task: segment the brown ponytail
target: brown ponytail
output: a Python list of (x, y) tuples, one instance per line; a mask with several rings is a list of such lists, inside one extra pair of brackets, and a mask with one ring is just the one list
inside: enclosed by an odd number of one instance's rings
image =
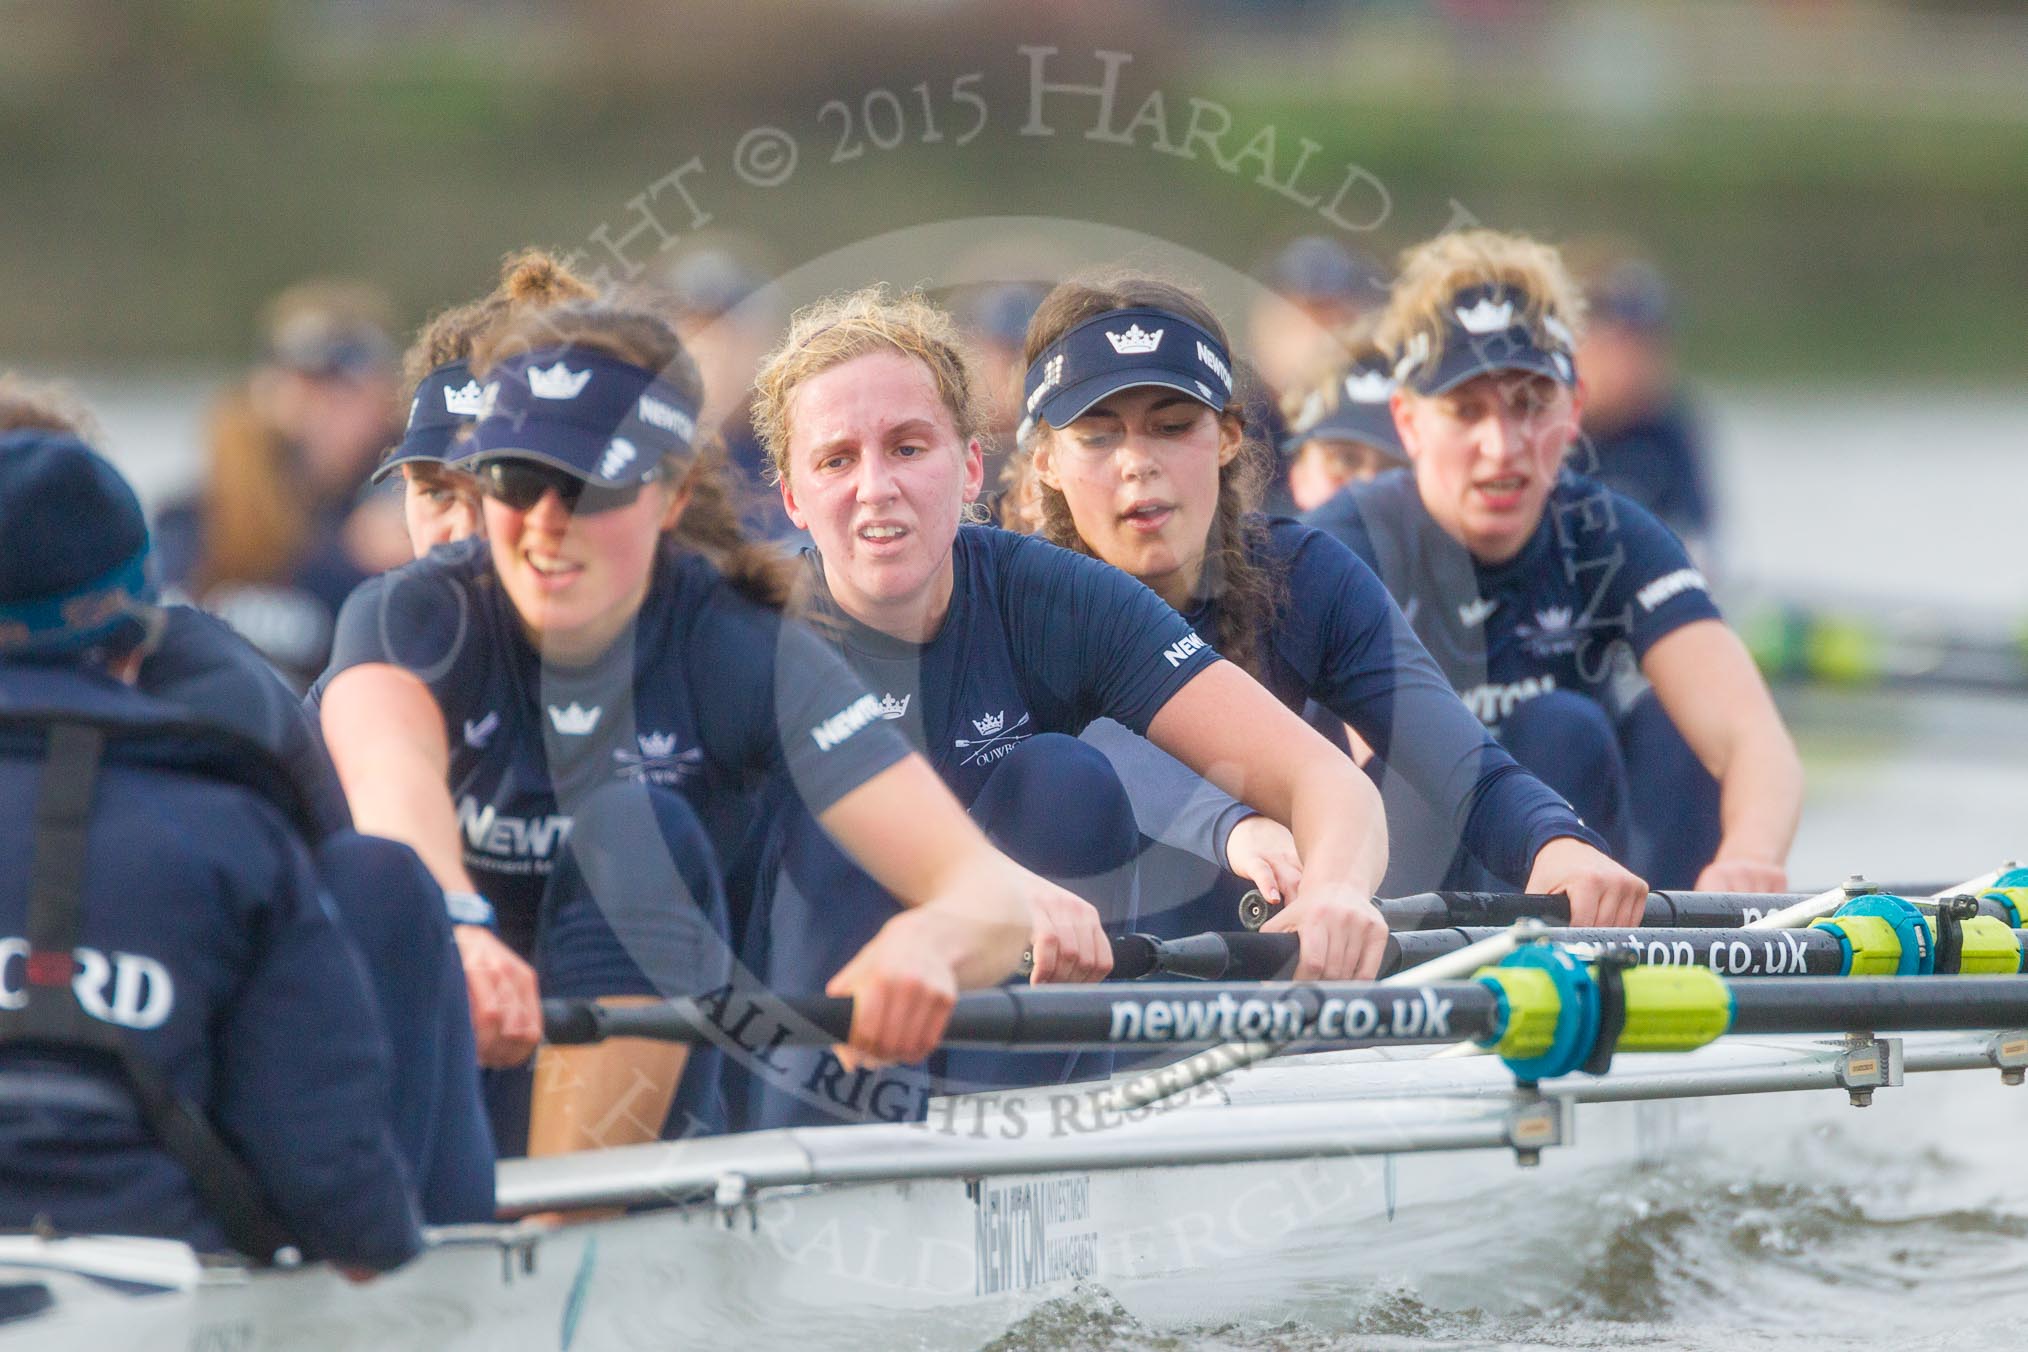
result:
[(427, 373), (447, 363), (469, 358), (479, 337), (515, 311), (541, 308), (566, 302), (595, 299), (597, 290), (551, 254), (534, 247), (508, 254), (502, 261), (497, 287), (488, 296), (439, 312), (424, 326), (403, 356), (403, 375), (406, 386), (404, 403)]

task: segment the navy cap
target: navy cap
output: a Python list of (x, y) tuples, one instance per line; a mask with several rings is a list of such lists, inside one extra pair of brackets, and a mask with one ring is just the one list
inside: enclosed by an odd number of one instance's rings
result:
[(1444, 307), (1445, 332), (1441, 352), (1432, 357), (1427, 333), (1416, 332), (1404, 343), (1394, 368), (1397, 380), (1424, 395), (1440, 394), (1472, 378), (1492, 371), (1513, 370), (1545, 375), (1566, 385), (1575, 385), (1574, 335), (1556, 316), (1543, 312), (1539, 331), (1528, 322), (1526, 297), (1514, 287), (1498, 284), (1467, 286), (1454, 293)]
[(460, 467), (474, 470), (495, 459), (529, 459), (561, 469), (598, 487), (626, 487), (653, 479), (664, 456), (688, 456), (695, 441), (697, 404), (655, 373), (586, 347), (559, 346), (518, 354), (498, 364), (487, 377), (489, 401), (459, 461)]
[(1646, 262), (1634, 260), (1616, 265), (1596, 281), (1588, 297), (1595, 320), (1648, 334), (1662, 334), (1671, 326), (1671, 297), (1667, 283), (1659, 271)]
[(42, 659), (75, 655), (95, 647), (124, 650), (143, 640), (153, 614), (155, 591), (147, 573), (149, 537), (144, 515), (131, 488), (114, 467), (74, 436), (26, 429), (0, 437), (0, 599), (0, 657)]
[(377, 484), (401, 465), (418, 462), (442, 463), (450, 459), (449, 450), (460, 431), (476, 422), (484, 411), (487, 390), (472, 376), (467, 362), (461, 360), (449, 362), (429, 372), (418, 384), (402, 440), (387, 453), (369, 479)]
[(686, 312), (694, 316), (716, 317), (734, 308), (767, 283), (767, 279), (733, 255), (719, 248), (704, 248), (690, 251), (669, 271), (668, 284), (679, 306)]
[(399, 360), (391, 338), (375, 324), (314, 313), (297, 316), (279, 326), (268, 338), (265, 356), (270, 363), (311, 377), (365, 379), (392, 371)]
[(1110, 311), (1077, 325), (1044, 350), (1025, 372), (1023, 436), (1040, 420), (1060, 428), (1068, 425), (1099, 401), (1121, 390), (1148, 385), (1174, 389), (1220, 411), (1232, 400), (1233, 380), (1229, 354), (1214, 336), (1187, 319), (1165, 310), (1138, 307)]
[(1041, 284), (1010, 282), (984, 288), (969, 298), (964, 310), (968, 325), (989, 340), (1004, 347), (1018, 350), (1022, 346), (1028, 326), (1049, 289)]
[(1403, 464), (1409, 463), (1391, 412), (1390, 400), (1396, 386), (1389, 361), (1377, 353), (1353, 364), (1340, 378), (1336, 405), (1327, 411), (1322, 393), (1312, 395), (1292, 421), (1291, 432), (1281, 446), (1285, 452), (1293, 451), (1307, 440), (1354, 442), (1370, 446)]
[(1268, 263), (1268, 283), (1281, 293), (1295, 298), (1340, 299), (1372, 305), (1384, 299), (1388, 288), (1387, 276), (1381, 265), (1369, 255), (1352, 251), (1336, 240), (1321, 236), (1302, 236), (1290, 242)]

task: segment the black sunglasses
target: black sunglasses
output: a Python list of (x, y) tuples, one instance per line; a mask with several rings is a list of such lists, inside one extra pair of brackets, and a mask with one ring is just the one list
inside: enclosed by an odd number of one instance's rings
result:
[(637, 482), (619, 486), (597, 485), (564, 470), (537, 461), (505, 459), (489, 461), (477, 473), (482, 494), (497, 500), (513, 510), (525, 512), (535, 507), (549, 491), (555, 491), (565, 509), (574, 514), (595, 514), (632, 505), (645, 484), (661, 477), (659, 466)]

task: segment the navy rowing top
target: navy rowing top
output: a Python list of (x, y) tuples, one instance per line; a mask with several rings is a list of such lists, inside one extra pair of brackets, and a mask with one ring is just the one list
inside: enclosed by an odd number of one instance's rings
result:
[(1032, 735), (1054, 732), (1076, 735), (1097, 718), (1109, 717), (1143, 735), (1157, 712), (1178, 689), (1219, 658), (1186, 621), (1141, 582), (1102, 562), (1029, 536), (989, 526), (960, 526), (953, 547), (954, 585), (949, 610), (934, 636), (924, 645), (897, 639), (844, 616), (829, 602), (817, 553), (806, 550), (819, 598), (837, 626), (843, 653), (878, 697), (882, 713), (922, 752), (961, 801), (970, 805), (998, 760)]
[(1676, 537), (1650, 513), (1599, 483), (1567, 470), (1560, 474), (1535, 533), (1513, 559), (1495, 566), (1478, 562), (1427, 513), (1410, 470), (1397, 470), (1343, 491), (1310, 516), (1313, 523), (1344, 541), (1378, 572), (1440, 667), (1479, 719), (1494, 728), (1520, 703), (1557, 688), (1587, 694), (1618, 714), (1646, 689), (1636, 666), (1657, 640), (1683, 625), (1719, 616), (1703, 578)]
[[(1526, 879), (1537, 851), (1552, 839), (1569, 836), (1603, 847), (1562, 798), (1518, 765), (1468, 714), (1370, 567), (1330, 535), (1286, 518), (1267, 518), (1254, 543), (1255, 562), (1282, 576), (1285, 587), (1266, 634), (1264, 685), (1298, 715), (1313, 700), (1350, 726), (1457, 831), (1460, 841), (1500, 878)], [(1206, 601), (1186, 616), (1201, 631), (1218, 632), (1215, 601)]]
[(1590, 456), (1577, 462), (1581, 472), (1649, 511), (1678, 536), (1692, 541), (1708, 538), (1713, 530), (1712, 494), (1703, 437), (1686, 400), (1679, 396), (1609, 431), (1590, 434)]
[(332, 663), (310, 694), (316, 701), (337, 672), (365, 663), (392, 663), (421, 677), (441, 707), (450, 751), (449, 786), (473, 883), (497, 908), (502, 936), (523, 955), (531, 951), (542, 891), (571, 827), (571, 807), (604, 782), (629, 778), (672, 787), (695, 808), (722, 860), (731, 857), (751, 821), (756, 791), (770, 778), (786, 776), (814, 813), (906, 756), (908, 748), (879, 718), (876, 702), (830, 647), (809, 631), (741, 595), (706, 559), (674, 552), (660, 559), (637, 621), (603, 657), (584, 669), (543, 663), (494, 573), (484, 540), (444, 548), (361, 586), (341, 611)]

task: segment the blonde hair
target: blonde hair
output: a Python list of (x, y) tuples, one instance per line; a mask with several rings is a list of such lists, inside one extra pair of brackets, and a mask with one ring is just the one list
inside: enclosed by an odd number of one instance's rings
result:
[(1525, 304), (1525, 318), (1538, 337), (1551, 337), (1543, 327), (1544, 316), (1552, 316), (1574, 336), (1582, 332), (1586, 307), (1582, 293), (1558, 249), (1529, 237), (1481, 228), (1444, 233), (1404, 251), (1399, 274), (1377, 326), (1376, 339), (1389, 352), (1398, 354), (1420, 334), (1428, 346), (1427, 362), (1440, 360), (1449, 326), (1445, 309), (1457, 292), (1473, 286), (1497, 285), (1511, 288)]
[(768, 478), (775, 483), (789, 477), (789, 407), (798, 386), (821, 373), (872, 351), (891, 351), (921, 361), (931, 375), (942, 403), (951, 415), (961, 442), (973, 439), (986, 443), (992, 405), (953, 317), (915, 290), (893, 298), (879, 285), (821, 300), (795, 313), (786, 337), (764, 358), (756, 378), (751, 417), (756, 432), (769, 457)]
[(248, 385), (243, 383), (223, 393), (208, 413), (206, 439), (211, 457), (203, 510), (203, 555), (193, 572), (192, 591), (201, 599), (214, 586), (232, 582), (272, 582), (280, 579), (311, 533), (311, 510), (299, 479), (290, 469), (290, 452), (282, 437), (262, 414)]
[(38, 430), (67, 435), (95, 445), (100, 439), (95, 420), (76, 395), (65, 386), (32, 381), (9, 372), (0, 374), (0, 434), (26, 430)]

